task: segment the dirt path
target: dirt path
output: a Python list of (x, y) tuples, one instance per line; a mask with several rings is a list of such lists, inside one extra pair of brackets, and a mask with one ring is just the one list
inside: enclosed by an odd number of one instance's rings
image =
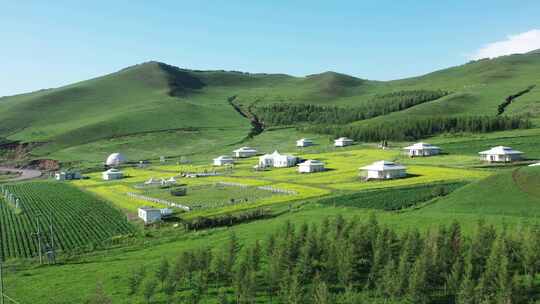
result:
[(28, 169), (21, 169), (4, 167), (0, 167), (0, 171), (5, 172), (19, 173), (20, 174), (18, 177), (11, 179), (6, 180), (8, 181), (18, 181), (36, 178), (41, 176), (42, 172), (38, 170)]

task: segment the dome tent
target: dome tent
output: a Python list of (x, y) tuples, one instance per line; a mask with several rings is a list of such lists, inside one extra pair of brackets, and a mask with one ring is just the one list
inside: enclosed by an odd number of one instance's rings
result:
[(118, 153), (113, 153), (108, 156), (106, 160), (106, 165), (109, 166), (117, 166), (121, 164), (126, 162), (127, 160), (122, 154)]

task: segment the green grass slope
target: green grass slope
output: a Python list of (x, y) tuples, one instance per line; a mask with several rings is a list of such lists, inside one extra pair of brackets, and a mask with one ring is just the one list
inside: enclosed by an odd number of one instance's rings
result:
[(485, 215), (500, 215), (526, 217), (538, 217), (540, 214), (540, 191), (537, 189), (540, 182), (540, 167), (523, 167), (518, 169), (510, 170), (488, 177), (483, 180), (471, 184), (457, 190), (448, 196), (423, 209), (424, 213), (468, 214)]

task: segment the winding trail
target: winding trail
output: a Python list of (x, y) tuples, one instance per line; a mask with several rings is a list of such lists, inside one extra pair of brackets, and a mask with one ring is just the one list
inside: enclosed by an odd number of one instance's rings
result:
[(10, 182), (15, 181), (20, 181), (24, 180), (33, 179), (41, 176), (42, 172), (38, 170), (30, 169), (19, 169), (15, 168), (3, 167), (0, 166), (0, 172), (4, 172), (19, 173), (20, 175), (18, 177), (6, 180)]

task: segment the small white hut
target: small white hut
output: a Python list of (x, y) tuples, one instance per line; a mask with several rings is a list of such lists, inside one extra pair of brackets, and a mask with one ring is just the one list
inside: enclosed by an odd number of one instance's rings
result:
[(122, 179), (123, 177), (123, 172), (115, 168), (112, 168), (102, 173), (102, 179), (105, 180), (115, 180)]
[(353, 144), (353, 140), (345, 137), (341, 137), (337, 139), (335, 139), (334, 144), (335, 147), (342, 147), (349, 146)]
[(296, 141), (296, 146), (299, 147), (306, 147), (311, 146), (313, 145), (313, 141), (309, 139), (305, 138), (303, 138)]
[(479, 152), (482, 160), (489, 162), (510, 162), (520, 160), (522, 159), (523, 152), (515, 150), (509, 147), (501, 146), (497, 146), (485, 151)]
[(222, 166), (235, 163), (234, 162), (234, 159), (230, 156), (224, 155), (222, 155), (218, 157), (213, 159), (213, 165), (216, 166)]
[(408, 155), (411, 157), (415, 157), (420, 156), (420, 157), (436, 155), (440, 153), (441, 149), (439, 147), (426, 143), (420, 142), (414, 144), (410, 146), (405, 147), (404, 150), (406, 150)]
[(253, 156), (257, 154), (257, 150), (253, 148), (249, 147), (242, 147), (233, 151), (233, 156), (237, 158), (245, 158)]
[(298, 165), (298, 172), (301, 173), (307, 173), (320, 172), (325, 170), (325, 165), (323, 162), (316, 160), (308, 160), (304, 162), (303, 162)]
[(258, 166), (259, 168), (276, 167), (291, 167), (297, 164), (297, 157), (290, 155), (280, 154), (277, 150), (270, 154), (266, 154), (260, 157)]
[(107, 158), (105, 163), (107, 166), (114, 167), (118, 166), (126, 162), (128, 160), (122, 154), (118, 153), (111, 153)]
[(370, 165), (359, 169), (362, 170), (366, 173), (365, 178), (369, 180), (370, 179), (392, 179), (401, 178), (406, 176), (406, 167), (392, 162), (386, 161), (377, 161)]
[(142, 207), (138, 208), (138, 217), (142, 219), (145, 223), (146, 224), (150, 224), (161, 220), (161, 218), (162, 214), (160, 209), (149, 207)]
[(55, 173), (55, 180), (59, 181), (63, 181), (66, 180), (66, 172), (62, 172), (64, 171)]

